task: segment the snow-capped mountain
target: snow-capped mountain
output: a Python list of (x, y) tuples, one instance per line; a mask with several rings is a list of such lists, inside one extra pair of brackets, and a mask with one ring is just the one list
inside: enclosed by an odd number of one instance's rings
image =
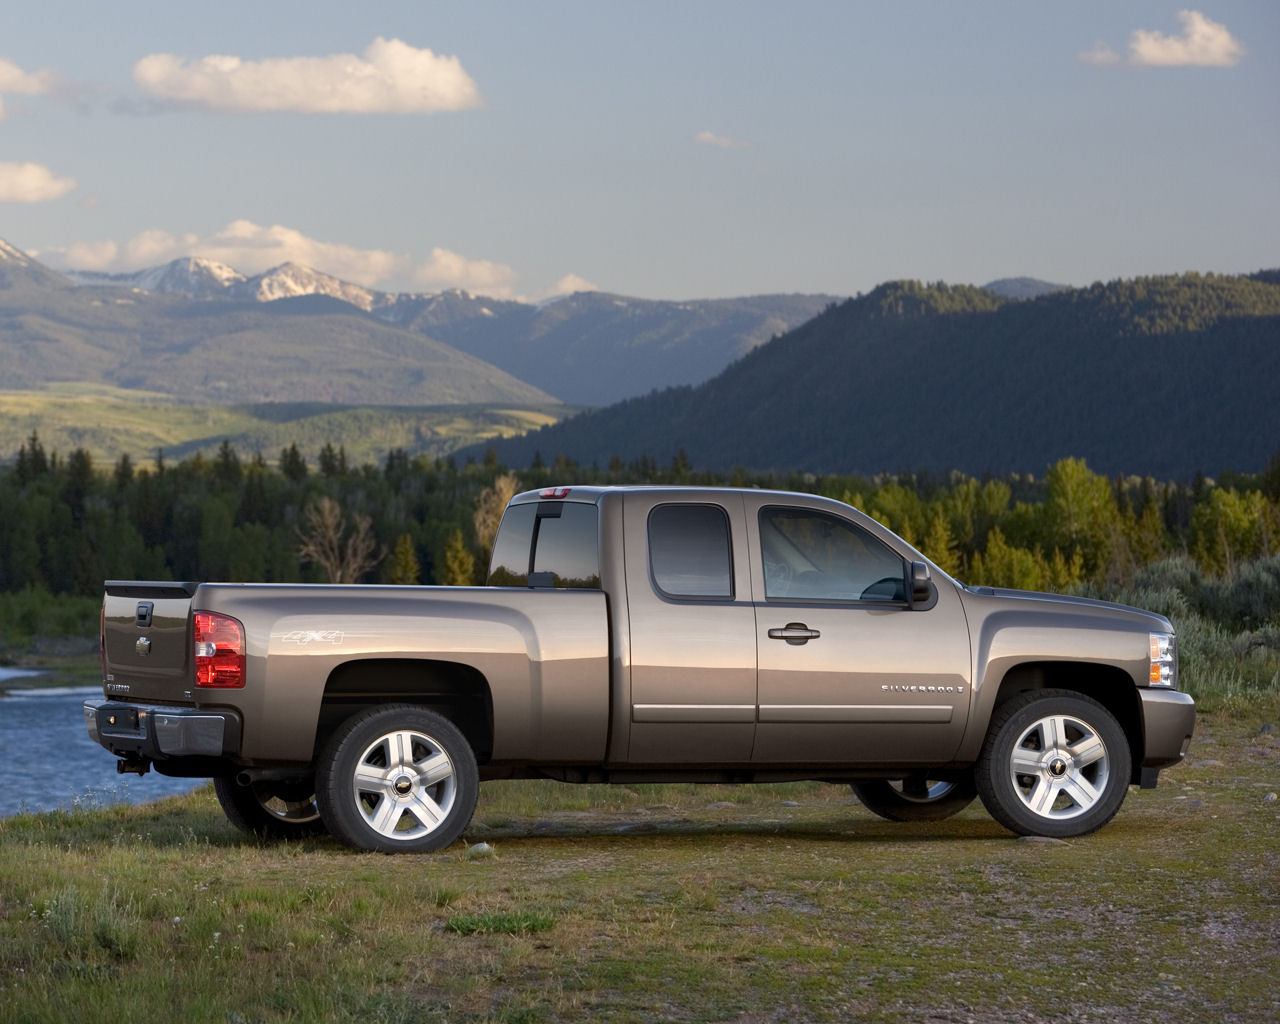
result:
[(350, 283), (311, 268), (290, 262), (280, 265), (254, 277), (242, 278), (228, 289), (234, 296), (263, 302), (308, 295), (324, 295), (339, 299), (368, 312), (377, 305), (384, 305), (395, 297), (383, 292), (379, 292)]
[(3, 262), (25, 267), (32, 264), (32, 259), (20, 250), (1, 239), (0, 240), (0, 262)]
[(66, 276), (77, 284), (133, 288), (150, 293), (179, 294), (194, 299), (207, 299), (224, 294), (232, 287), (246, 281), (245, 275), (226, 265), (212, 260), (195, 257), (183, 257), (163, 265), (134, 272), (113, 274), (89, 271), (65, 271)]

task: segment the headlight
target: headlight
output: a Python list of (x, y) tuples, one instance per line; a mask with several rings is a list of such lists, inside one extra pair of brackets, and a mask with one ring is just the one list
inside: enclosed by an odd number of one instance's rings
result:
[(1170, 688), (1177, 688), (1177, 649), (1175, 633), (1151, 633), (1149, 637), (1150, 654), (1149, 685)]

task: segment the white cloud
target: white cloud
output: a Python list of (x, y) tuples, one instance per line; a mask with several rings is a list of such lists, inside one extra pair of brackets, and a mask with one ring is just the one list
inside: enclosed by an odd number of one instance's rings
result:
[(472, 260), (449, 250), (437, 247), (432, 249), (430, 259), (414, 269), (413, 280), (415, 286), (427, 291), (457, 288), (473, 293), (498, 298), (513, 298), (513, 287), (518, 275), (510, 266), (485, 260)]
[[(51, 264), (65, 269), (126, 272), (159, 265), (180, 257), (197, 256), (221, 262), (251, 276), (287, 262), (297, 263), (366, 287), (393, 290), (397, 280), (408, 280), (413, 287), (427, 292), (455, 288), (496, 298), (513, 298), (518, 274), (511, 266), (486, 260), (475, 260), (439, 247), (432, 249), (428, 261), (416, 265), (408, 256), (377, 249), (366, 249), (313, 239), (296, 230), (279, 225), (263, 226), (244, 219), (231, 222), (217, 232), (205, 235), (190, 233), (172, 234), (162, 230), (147, 230), (124, 242), (106, 241), (80, 242), (40, 254)], [(557, 284), (570, 290), (589, 290), (595, 287), (577, 275), (568, 275)]]
[(74, 189), (77, 183), (73, 178), (58, 178), (45, 166), (34, 163), (0, 162), (0, 202), (38, 203), (58, 199)]
[(746, 148), (750, 146), (750, 142), (716, 134), (708, 130), (703, 130), (696, 133), (692, 138), (696, 143), (718, 148), (731, 149)]
[(1080, 52), (1077, 58), (1082, 62), (1102, 66), (1112, 66), (1121, 63), (1122, 58), (1104, 41), (1098, 40), (1090, 50)]
[(235, 56), (213, 55), (189, 62), (171, 54), (150, 54), (134, 65), (133, 80), (147, 93), (161, 99), (205, 109), (227, 112), (286, 111), (312, 113), (424, 113), (471, 108), (481, 103), (478, 88), (455, 56), (438, 56), (428, 49), (418, 49), (399, 40), (378, 37), (359, 56), (352, 54), (245, 61)]
[(147, 230), (120, 244), (113, 241), (81, 242), (47, 253), (53, 263), (69, 269), (127, 272), (161, 264), (180, 257), (199, 256), (225, 263), (246, 274), (257, 274), (288, 261), (305, 265), (348, 281), (370, 287), (402, 270), (406, 259), (384, 250), (369, 250), (313, 239), (296, 230), (279, 225), (261, 226), (247, 220), (236, 220), (210, 235), (190, 233), (174, 234), (160, 230)]
[[(1211, 20), (1197, 10), (1182, 10), (1177, 16), (1183, 27), (1182, 33), (1176, 36), (1166, 35), (1160, 31), (1140, 29), (1133, 31), (1124, 63), (1134, 67), (1236, 66), (1245, 50), (1224, 25)], [(1123, 59), (1104, 42), (1100, 41), (1090, 50), (1077, 55), (1082, 62), (1101, 65), (1116, 65)]]
[(600, 290), (596, 284), (574, 273), (570, 273), (565, 275), (553, 284), (546, 294), (546, 298), (569, 295), (580, 292), (592, 292)]
[(51, 91), (55, 83), (55, 77), (52, 71), (42, 70), (31, 73), (24, 72), (15, 62), (0, 56), (0, 121), (6, 116), (3, 101), (3, 94), (40, 95)]

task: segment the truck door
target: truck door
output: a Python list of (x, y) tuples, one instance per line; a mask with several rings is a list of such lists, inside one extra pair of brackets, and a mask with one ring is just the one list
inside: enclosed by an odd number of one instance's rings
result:
[(748, 545), (740, 495), (708, 496), (705, 491), (667, 494), (627, 493), (624, 506), (625, 557), (630, 636), (630, 734), (627, 759), (631, 764), (747, 764), (751, 758), (756, 716), (756, 628), (750, 580)]
[(970, 703), (970, 648), (967, 624), (958, 595), (946, 580), (935, 581), (936, 603), (911, 610), (905, 598), (908, 561), (859, 523), (825, 510), (773, 504), (767, 496), (746, 497), (756, 576), (759, 683), (758, 725), (752, 760), (759, 763), (882, 764), (943, 762), (951, 757), (961, 742)]

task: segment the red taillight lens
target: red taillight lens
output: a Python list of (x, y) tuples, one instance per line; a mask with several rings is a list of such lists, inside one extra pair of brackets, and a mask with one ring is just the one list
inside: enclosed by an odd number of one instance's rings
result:
[(101, 676), (105, 684), (106, 676), (105, 637), (105, 598), (103, 605), (100, 611), (100, 652)]
[(245, 685), (246, 666), (245, 651), (245, 634), (243, 625), (235, 618), (214, 612), (195, 612), (194, 620), (195, 685), (199, 687), (240, 688)]

